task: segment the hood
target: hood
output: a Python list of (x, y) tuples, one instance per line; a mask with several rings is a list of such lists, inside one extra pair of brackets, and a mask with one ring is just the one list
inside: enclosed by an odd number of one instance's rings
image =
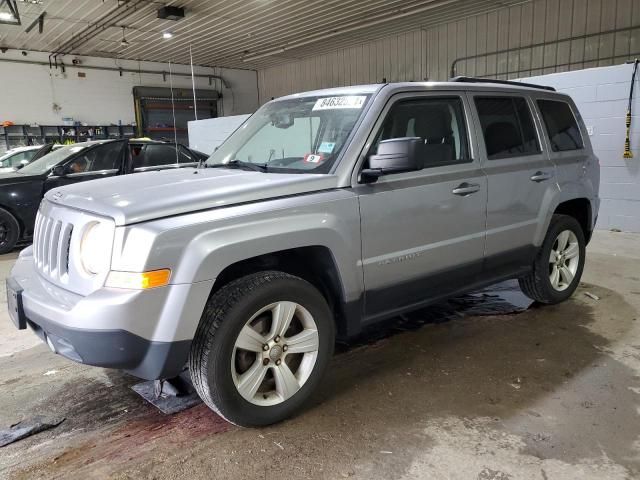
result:
[(335, 175), (265, 173), (223, 168), (194, 169), (183, 168), (140, 173), (85, 182), (50, 190), (44, 197), (50, 202), (114, 218), (116, 225), (124, 225), (151, 220), (157, 218), (283, 196), (336, 188), (339, 183)]

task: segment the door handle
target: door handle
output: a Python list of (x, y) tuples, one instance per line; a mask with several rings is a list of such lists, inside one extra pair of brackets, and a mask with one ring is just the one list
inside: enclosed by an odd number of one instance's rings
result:
[(472, 184), (465, 182), (452, 190), (452, 194), (460, 196), (467, 196), (477, 192), (480, 190), (480, 185), (476, 184)]
[(536, 182), (542, 182), (548, 180), (553, 176), (547, 172), (537, 171), (534, 175), (530, 177), (530, 180)]

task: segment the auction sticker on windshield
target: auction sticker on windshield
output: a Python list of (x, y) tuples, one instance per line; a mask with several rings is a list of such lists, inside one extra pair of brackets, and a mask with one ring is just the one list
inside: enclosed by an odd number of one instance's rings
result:
[(340, 109), (358, 109), (362, 108), (366, 100), (366, 96), (340, 96), (336, 97), (329, 97), (318, 99), (315, 104), (312, 110), (315, 111), (319, 110)]

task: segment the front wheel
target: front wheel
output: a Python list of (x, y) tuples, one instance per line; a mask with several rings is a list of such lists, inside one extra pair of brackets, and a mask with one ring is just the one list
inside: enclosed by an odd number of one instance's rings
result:
[(8, 253), (13, 250), (20, 236), (20, 227), (17, 221), (13, 215), (0, 207), (0, 254)]
[(240, 278), (223, 287), (209, 299), (192, 345), (189, 364), (194, 385), (199, 395), (208, 406), (230, 422), (242, 426), (263, 426), (278, 422), (296, 413), (318, 385), (333, 353), (335, 331), (333, 319), (326, 301), (317, 289), (303, 279), (281, 272), (259, 272)]
[(572, 217), (564, 215), (553, 215), (547, 234), (534, 262), (532, 272), (525, 277), (519, 279), (520, 288), (530, 298), (544, 304), (554, 304), (564, 301), (572, 295), (578, 286), (584, 268), (586, 243), (583, 231), (577, 220)]

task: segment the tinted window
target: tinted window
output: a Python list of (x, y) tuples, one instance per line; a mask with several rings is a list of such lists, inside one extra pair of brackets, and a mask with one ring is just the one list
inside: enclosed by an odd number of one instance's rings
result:
[(30, 150), (26, 151), (20, 152), (14, 155), (9, 157), (1, 162), (0, 166), (5, 167), (16, 167), (22, 164), (27, 164), (35, 154), (38, 150)]
[(531, 113), (525, 99), (518, 97), (498, 97), (488, 98), (484, 97), (475, 99), (484, 137), (488, 159), (505, 158), (538, 153), (540, 149), (535, 130)]
[(68, 172), (73, 173), (94, 172), (106, 170), (116, 170), (120, 168), (122, 156), (122, 142), (115, 142), (98, 146), (92, 149), (88, 149), (81, 155), (77, 157), (68, 164)]
[(394, 105), (387, 116), (372, 148), (372, 154), (376, 151), (380, 141), (394, 138), (411, 137), (421, 137), (425, 144), (425, 167), (435, 166), (445, 164), (470, 161), (468, 153), (468, 149), (462, 102), (460, 98), (430, 98), (402, 101)]
[(168, 165), (174, 165), (178, 163), (191, 163), (195, 161), (179, 147), (177, 156), (175, 146), (170, 144), (148, 144), (148, 145), (133, 147), (132, 152), (133, 167), (136, 168), (161, 166)]
[(567, 103), (559, 101), (543, 100), (538, 100), (538, 105), (550, 140), (551, 146), (553, 151), (566, 151), (582, 149), (584, 146), (581, 134), (575, 117), (570, 107)]
[(54, 148), (51, 152), (30, 163), (18, 171), (20, 174), (43, 174), (49, 171), (53, 167), (59, 164), (63, 164), (70, 157), (88, 148), (91, 144), (83, 143)]

